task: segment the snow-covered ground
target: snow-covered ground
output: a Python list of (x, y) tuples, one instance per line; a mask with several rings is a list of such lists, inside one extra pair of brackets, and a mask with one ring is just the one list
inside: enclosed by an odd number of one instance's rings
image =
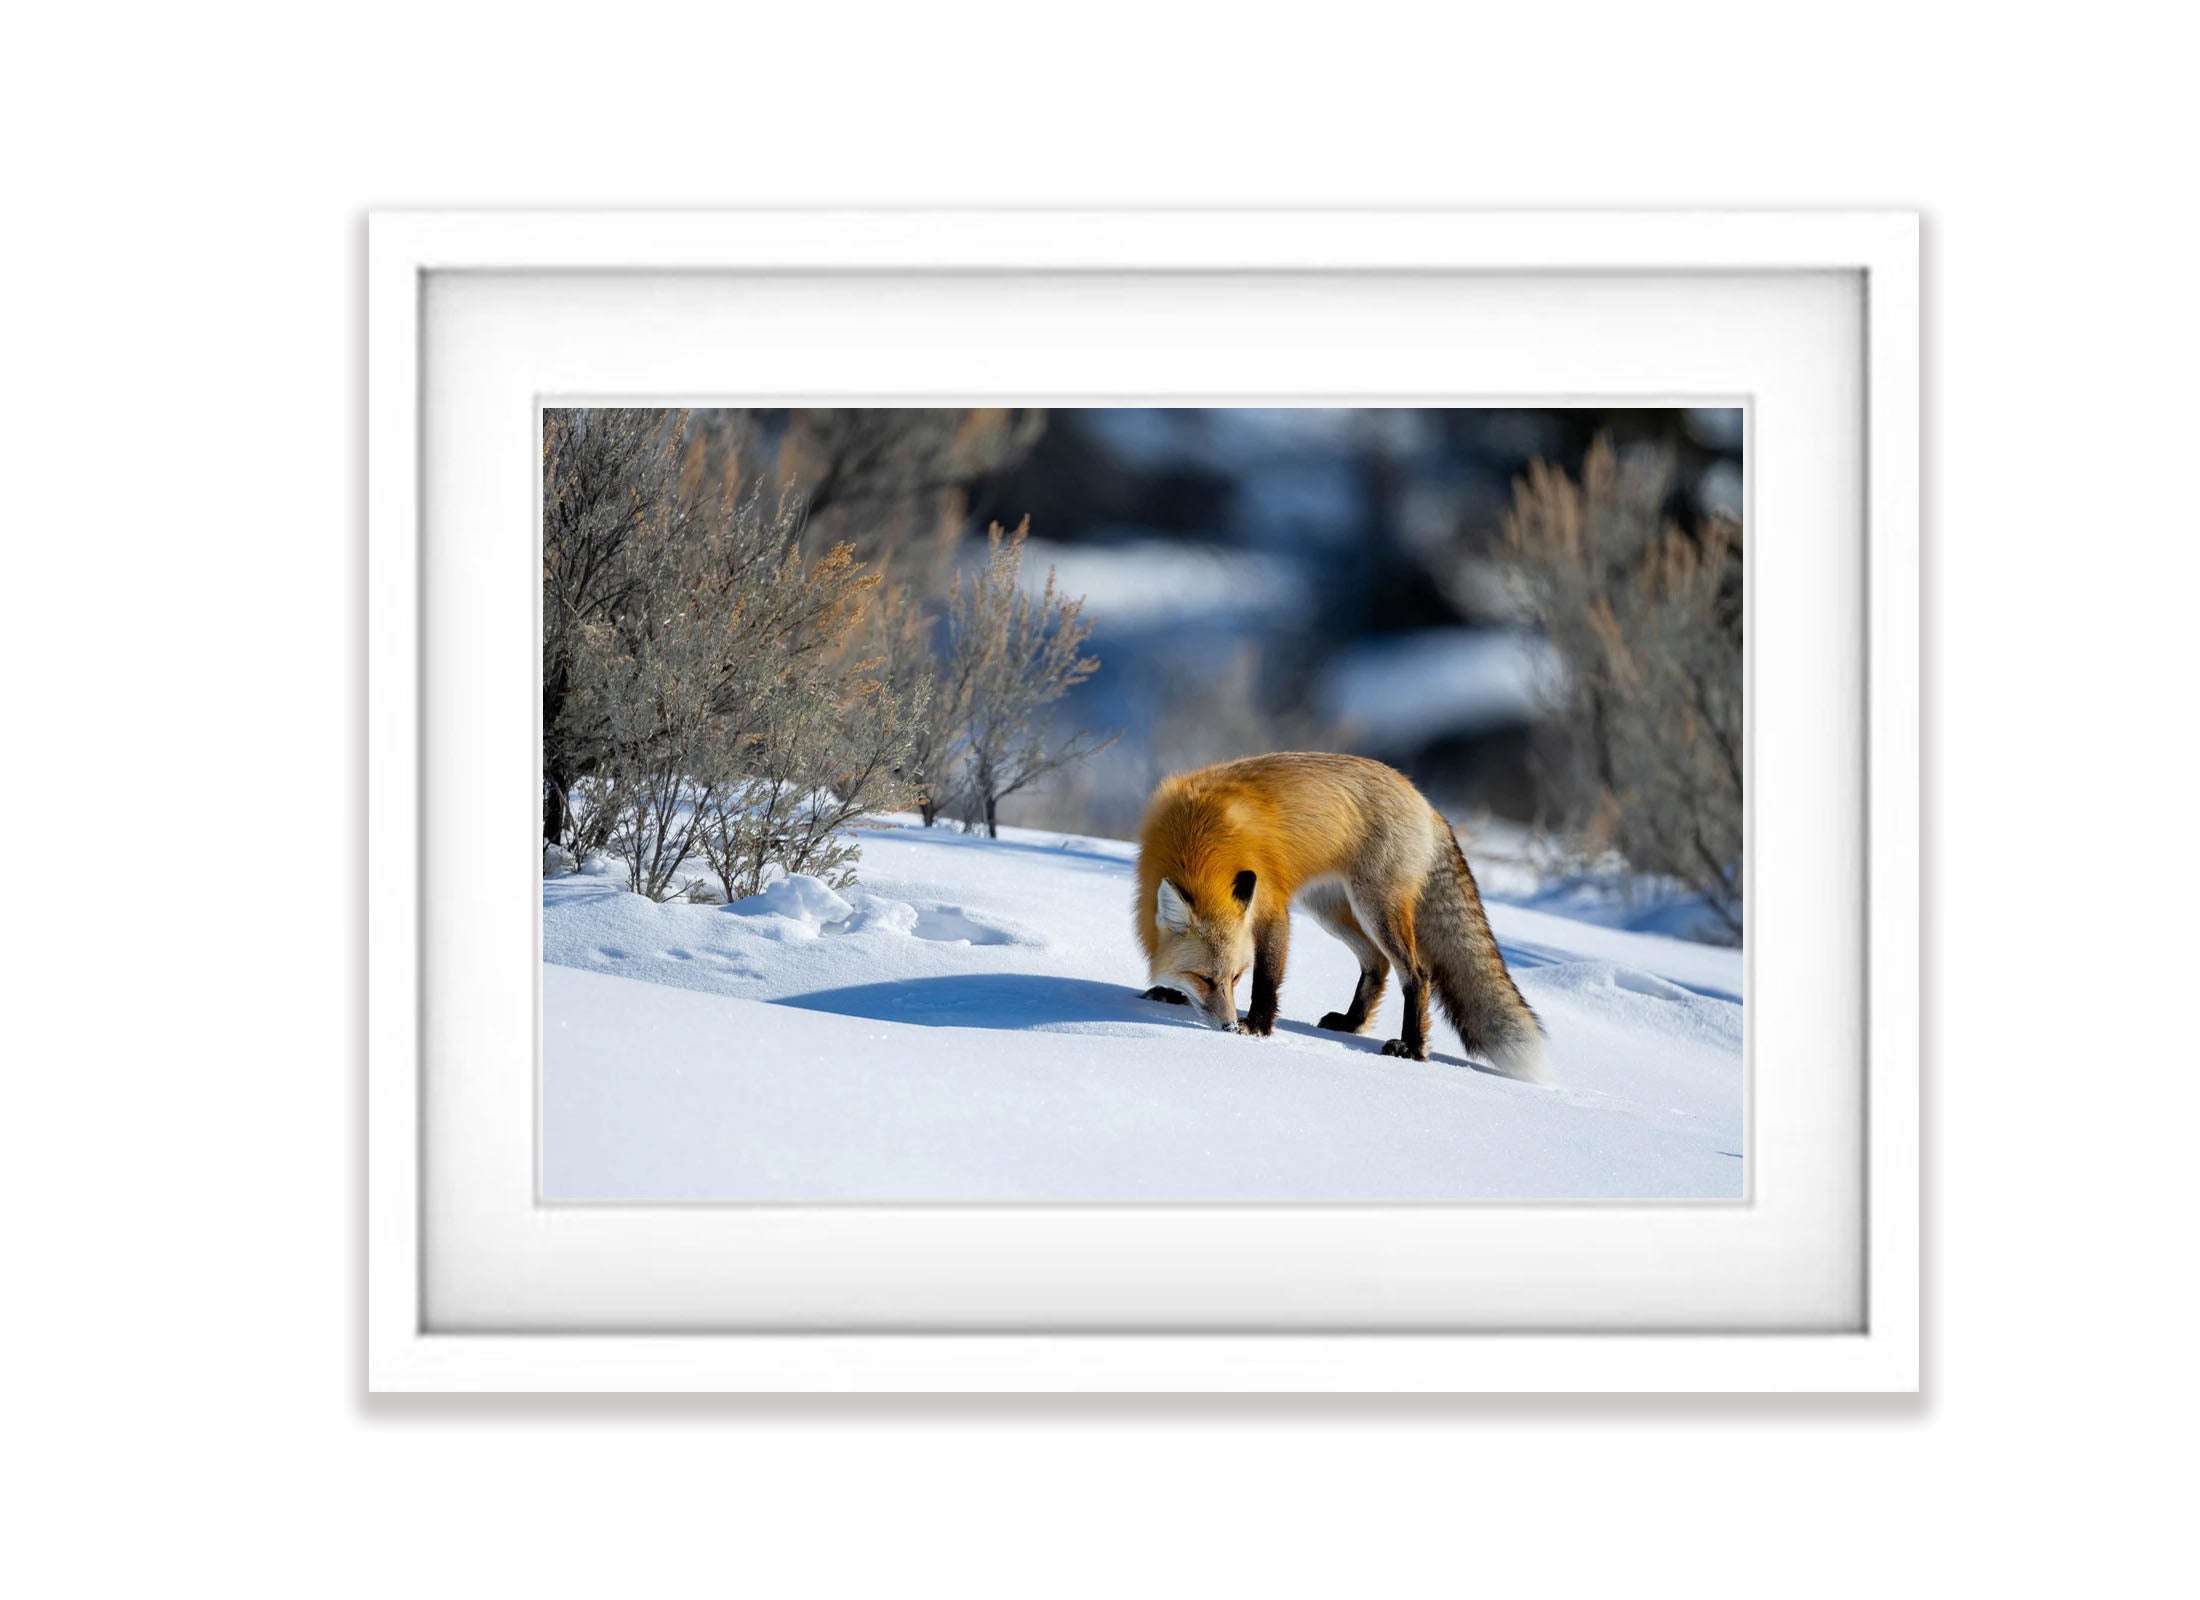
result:
[(1312, 1020), (1349, 999), (1356, 968), (1346, 949), (1306, 917), (1295, 918), (1281, 1022), (1270, 1039), (1212, 1032), (1181, 1009), (1138, 998), (1147, 976), (1131, 932), (1132, 845), (1016, 830), (999, 842), (893, 823), (863, 830), (862, 885), (839, 896), (804, 878), (733, 906), (649, 903), (600, 870), (544, 879), (543, 1186), (548, 1200), (1185, 1200), (1739, 1197), (1744, 1186), (1741, 952), (1598, 924), (1490, 897), (1489, 912), (1517, 981), (1550, 1032), (1551, 1083), (1519, 1083), (1472, 1065), (1439, 1015), (1427, 1064), (1377, 1054), (1400, 1027), (1396, 984), (1365, 1037), (1319, 1032)]

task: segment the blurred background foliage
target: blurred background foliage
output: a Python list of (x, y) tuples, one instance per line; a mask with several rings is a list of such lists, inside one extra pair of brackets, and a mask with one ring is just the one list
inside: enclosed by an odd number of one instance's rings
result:
[(1002, 822), (1127, 837), (1163, 773), (1262, 750), (1314, 747), (1361, 753), (1396, 765), (1452, 816), (1517, 823), (1591, 870), (1600, 859), (1670, 878), (1702, 896), (1729, 937), (1740, 932), (1743, 412), (1724, 408), (1107, 408), (702, 409), (683, 415), (689, 478), (793, 499), (813, 556), (845, 544), (881, 587), (864, 646), (898, 674), (938, 676), (954, 583), (985, 568), (988, 526), (1030, 524), (1019, 582), (1082, 602), (1090, 668), (1045, 709), (1061, 740), (1096, 748), (1013, 794)]
[[(1591, 448), (1601, 437), (1638, 480), (1659, 480), (1657, 512), (1688, 535), (1742, 508), (1742, 412), (1731, 409), (1056, 409), (1031, 447), (969, 484), (969, 526), (1031, 517), (1030, 569), (1058, 566), (1063, 591), (1085, 596), (1100, 668), (1063, 706), (1068, 716), (1125, 731), (1118, 749), (1063, 779), (1019, 820), (1114, 834), (1129, 832), (1153, 780), (1164, 771), (1264, 749), (1310, 744), (1370, 755), (1398, 766), (1446, 810), (1533, 821), (1571, 810), (1552, 789), (1563, 777), (1538, 755), (1537, 725), (1558, 713), (1566, 676), (1504, 536), (1517, 482), (1539, 461), (1578, 481)], [(1732, 676), (1739, 696), (1739, 575)]]

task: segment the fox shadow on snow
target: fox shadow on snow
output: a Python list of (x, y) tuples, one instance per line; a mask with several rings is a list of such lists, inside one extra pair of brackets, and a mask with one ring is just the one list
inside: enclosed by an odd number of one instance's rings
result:
[(951, 975), (849, 986), (784, 997), (776, 1003), (792, 1007), (867, 1019), (939, 1027), (965, 1027), (1014, 1031), (1073, 1022), (1166, 1020), (1169, 1008), (1139, 999), (1138, 992), (1117, 984), (1039, 974), (992, 973)]
[[(1185, 1008), (1142, 998), (1142, 991), (1117, 984), (1039, 974), (993, 973), (938, 976), (842, 987), (783, 997), (774, 1003), (798, 1009), (921, 1026), (1017, 1031), (1078, 1022), (1125, 1022), (1175, 1025), (1200, 1032), (1210, 1031)], [(1280, 1016), (1275, 1029), (1370, 1054), (1378, 1053), (1384, 1041), (1379, 1032), (1351, 1036)], [(1492, 1072), (1482, 1063), (1431, 1049), (1430, 1062)]]

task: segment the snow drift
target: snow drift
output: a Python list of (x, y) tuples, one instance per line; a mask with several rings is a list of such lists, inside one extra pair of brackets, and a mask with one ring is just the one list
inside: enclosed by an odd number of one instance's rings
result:
[(1739, 1198), (1745, 1177), (1741, 952), (1598, 924), (1489, 895), (1488, 914), (1518, 984), (1549, 1030), (1550, 1084), (1515, 1083), (1473, 1062), (1439, 1021), (1426, 1064), (1376, 1054), (1400, 1023), (1396, 984), (1365, 1037), (1321, 1033), (1311, 1022), (1349, 997), (1356, 970), (1351, 954), (1308, 918), (1295, 917), (1281, 1022), (1268, 1040), (1211, 1032), (1175, 1008), (1138, 998), (1147, 978), (1131, 932), (1132, 845), (1014, 830), (999, 842), (903, 825), (863, 830), (862, 886), (838, 892), (811, 878), (785, 879), (733, 906), (649, 903), (614, 877), (584, 871), (544, 880), (543, 1184), (545, 1200), (1326, 1200)]

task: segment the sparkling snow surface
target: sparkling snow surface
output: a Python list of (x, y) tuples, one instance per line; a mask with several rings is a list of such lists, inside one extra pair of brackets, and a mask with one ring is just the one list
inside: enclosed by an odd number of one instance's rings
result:
[(544, 880), (543, 1192), (549, 1200), (1186, 1200), (1740, 1197), (1744, 1183), (1742, 953), (1488, 900), (1509, 966), (1549, 1033), (1550, 1084), (1517, 1083), (1474, 1064), (1438, 1013), (1427, 1064), (1380, 1056), (1401, 1018), (1396, 983), (1366, 1036), (1322, 1033), (1312, 1020), (1348, 1001), (1357, 969), (1346, 949), (1306, 916), (1296, 915), (1278, 1030), (1267, 1040), (1212, 1031), (1184, 1009), (1138, 998), (1148, 979), (1131, 931), (1132, 845), (1020, 831), (996, 843), (941, 829), (887, 826), (863, 830), (862, 885), (837, 894), (812, 880), (787, 880), (736, 906), (650, 904), (599, 871)]

